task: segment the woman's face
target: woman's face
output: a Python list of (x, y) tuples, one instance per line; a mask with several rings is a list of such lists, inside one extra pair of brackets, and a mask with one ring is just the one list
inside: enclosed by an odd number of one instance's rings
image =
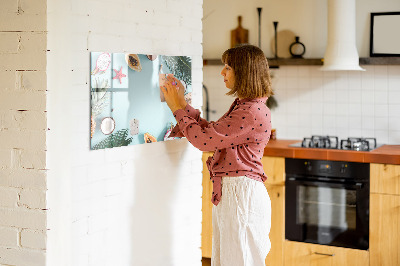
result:
[(227, 88), (232, 89), (234, 88), (235, 81), (235, 77), (233, 69), (228, 65), (226, 63), (223, 69), (222, 68), (221, 75), (223, 76), (225, 85)]

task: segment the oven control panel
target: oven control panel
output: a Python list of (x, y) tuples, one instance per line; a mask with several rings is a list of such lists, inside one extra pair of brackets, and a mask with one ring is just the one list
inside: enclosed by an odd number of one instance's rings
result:
[(286, 174), (304, 176), (322, 176), (340, 178), (348, 178), (365, 179), (369, 179), (369, 164), (367, 163), (348, 162), (338, 161), (317, 160), (297, 159), (286, 158), (286, 162), (285, 166), (286, 170)]

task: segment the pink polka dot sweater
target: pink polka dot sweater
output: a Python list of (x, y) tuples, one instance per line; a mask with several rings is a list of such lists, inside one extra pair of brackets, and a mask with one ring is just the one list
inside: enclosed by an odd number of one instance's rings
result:
[(261, 163), (264, 150), (270, 138), (271, 122), (270, 111), (266, 105), (267, 96), (263, 98), (235, 100), (228, 111), (217, 122), (209, 122), (200, 117), (200, 111), (195, 109), (189, 105), (184, 109), (179, 109), (173, 113), (178, 123), (172, 131), (170, 137), (186, 137), (191, 144), (202, 151), (214, 151), (214, 155), (208, 158), (207, 163), (213, 185), (213, 193), (211, 201), (214, 205), (218, 205), (222, 197), (221, 181), (224, 176), (245, 176), (263, 182), (267, 179)]

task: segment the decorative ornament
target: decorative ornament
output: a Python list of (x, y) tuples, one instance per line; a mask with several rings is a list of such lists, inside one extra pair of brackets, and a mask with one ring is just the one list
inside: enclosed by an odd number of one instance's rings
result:
[(101, 124), (101, 130), (104, 135), (108, 135), (112, 133), (114, 131), (115, 127), (115, 120), (111, 117), (104, 117)]
[(157, 55), (146, 55), (149, 60), (154, 61), (157, 57)]
[(125, 59), (129, 67), (133, 70), (140, 72), (142, 69), (139, 57), (137, 54), (126, 54)]
[(121, 84), (122, 84), (121, 79), (124, 77), (126, 77), (126, 75), (122, 73), (122, 65), (119, 71), (118, 71), (115, 69), (113, 69), (116, 74), (116, 76), (112, 79), (119, 79), (120, 83)]
[(170, 140), (174, 140), (176, 138), (172, 137), (169, 137), (169, 136), (171, 133), (174, 126), (171, 122), (170, 125), (170, 127), (168, 128), (166, 133), (164, 137), (164, 141)]
[(131, 119), (133, 120), (130, 120), (130, 134), (133, 135), (138, 135), (139, 133), (139, 120), (135, 119)]
[(278, 57), (277, 44), (278, 43), (277, 38), (277, 31), (278, 21), (274, 21), (273, 23), (274, 27), (275, 37), (275, 59), (279, 58)]
[(299, 36), (296, 36), (295, 38), (295, 42), (291, 44), (289, 48), (290, 54), (291, 54), (293, 58), (303, 58), (303, 56), (305, 53), (306, 49), (304, 44), (299, 41)]
[(103, 72), (107, 70), (111, 62), (111, 55), (108, 53), (103, 53), (97, 58), (96, 63), (96, 68), (92, 71), (91, 75), (94, 75), (98, 73), (99, 72)]
[(262, 8), (259, 7), (258, 9), (257, 7), (258, 15), (259, 28), (258, 37), (258, 46), (261, 50), (261, 14)]
[(148, 133), (145, 133), (144, 135), (144, 139), (145, 143), (150, 143), (157, 142), (157, 139), (155, 137)]

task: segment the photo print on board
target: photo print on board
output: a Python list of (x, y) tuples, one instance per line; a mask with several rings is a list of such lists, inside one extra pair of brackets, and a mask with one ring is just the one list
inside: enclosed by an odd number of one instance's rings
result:
[[(181, 56), (123, 53), (91, 52), (90, 66), (91, 76), (91, 106), (90, 133), (91, 149), (100, 149), (157, 142), (176, 138), (169, 138), (170, 131), (176, 122), (164, 99), (160, 86), (164, 81), (166, 75), (172, 75), (179, 79), (185, 91), (185, 98), (190, 104), (192, 92), (192, 65), (190, 56)], [(111, 133), (106, 136), (102, 131), (103, 118), (107, 118), (107, 127)]]

